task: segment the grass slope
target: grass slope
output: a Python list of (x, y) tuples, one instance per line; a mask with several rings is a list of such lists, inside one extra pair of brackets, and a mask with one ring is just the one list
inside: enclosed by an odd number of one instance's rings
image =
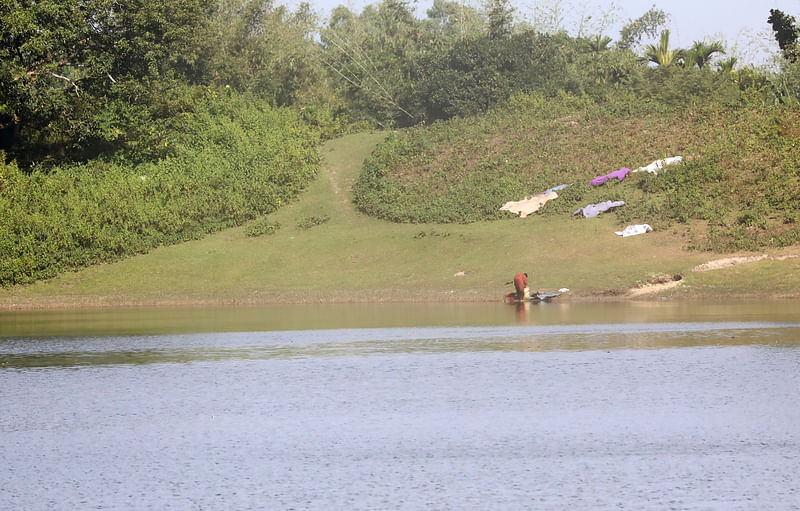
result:
[[(549, 290), (570, 287), (569, 297), (588, 299), (625, 296), (625, 291), (648, 281), (657, 274), (685, 274), (682, 285), (660, 294), (677, 297), (758, 296), (763, 295), (800, 296), (800, 258), (766, 260), (708, 272), (691, 272), (692, 267), (724, 255), (686, 251), (677, 231), (664, 230), (624, 239), (613, 234), (618, 228), (611, 215), (585, 221), (568, 215), (457, 224), (393, 224), (357, 213), (352, 206), (350, 189), (364, 160), (384, 135), (380, 134), (355, 134), (329, 142), (320, 149), (324, 160), (322, 174), (297, 201), (265, 218), (283, 226), (271, 236), (247, 237), (247, 226), (225, 230), (200, 240), (162, 248), (112, 264), (103, 264), (30, 285), (0, 290), (0, 308), (29, 308), (152, 305), (353, 302), (365, 301), (498, 300), (510, 287), (504, 284), (518, 271), (528, 271), (534, 289)], [(310, 217), (329, 218), (326, 222), (304, 229), (297, 225)], [(770, 251), (774, 255), (797, 255), (799, 247)]]

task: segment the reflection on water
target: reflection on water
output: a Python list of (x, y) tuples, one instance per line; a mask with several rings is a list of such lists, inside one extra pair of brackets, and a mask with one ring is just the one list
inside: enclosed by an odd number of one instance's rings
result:
[(299, 330), (356, 328), (529, 325), (598, 324), (752, 321), (800, 322), (800, 301), (719, 302), (663, 302), (577, 303), (555, 302), (539, 304), (469, 303), (276, 305), (259, 307), (171, 308), (139, 308), (53, 311), (0, 311), (0, 337), (175, 334), (180, 333)]
[(520, 308), (496, 304), (341, 306), (0, 313), (0, 509), (50, 510), (97, 509), (509, 510), (625, 509), (800, 510), (800, 323), (795, 302), (764, 304), (546, 304)]

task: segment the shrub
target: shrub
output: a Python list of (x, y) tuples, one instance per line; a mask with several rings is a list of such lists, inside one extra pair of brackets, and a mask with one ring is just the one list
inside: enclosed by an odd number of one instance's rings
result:
[(302, 229), (307, 229), (327, 223), (331, 218), (327, 215), (311, 215), (313, 216), (304, 217), (299, 220), (297, 226)]
[(154, 247), (200, 237), (207, 233), (240, 224), (273, 211), (290, 200), (311, 181), (318, 169), (317, 132), (306, 126), (289, 110), (271, 108), (250, 98), (220, 95), (204, 89), (198, 91), (191, 113), (184, 114), (180, 120), (181, 130), (170, 133), (171, 154), (156, 162), (135, 165), (122, 159), (115, 161), (94, 160), (82, 165), (56, 167), (47, 172), (21, 173), (14, 163), (0, 165), (0, 209), (6, 213), (0, 218), (0, 241), (3, 256), (0, 265), (0, 285), (14, 285), (54, 276), (59, 272), (147, 251)]
[(261, 218), (250, 224), (246, 230), (246, 235), (249, 237), (258, 237), (266, 234), (269, 235), (273, 234), (279, 230), (281, 226), (279, 222), (269, 221), (264, 218)]

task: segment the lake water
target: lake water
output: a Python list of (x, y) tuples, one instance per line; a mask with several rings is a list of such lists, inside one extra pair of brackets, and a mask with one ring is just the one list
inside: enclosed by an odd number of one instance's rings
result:
[(81, 509), (460, 510), (585, 509), (800, 510), (800, 302), (671, 303), (665, 302), (592, 304), (553, 303), (520, 307), (498, 304), (352, 305), (32, 312), (0, 312), (0, 510)]

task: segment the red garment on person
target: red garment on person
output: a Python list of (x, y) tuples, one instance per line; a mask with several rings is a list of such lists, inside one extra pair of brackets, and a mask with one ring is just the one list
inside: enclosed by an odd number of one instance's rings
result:
[(517, 292), (520, 297), (527, 286), (528, 282), (527, 276), (523, 273), (519, 273), (514, 276), (514, 285)]

